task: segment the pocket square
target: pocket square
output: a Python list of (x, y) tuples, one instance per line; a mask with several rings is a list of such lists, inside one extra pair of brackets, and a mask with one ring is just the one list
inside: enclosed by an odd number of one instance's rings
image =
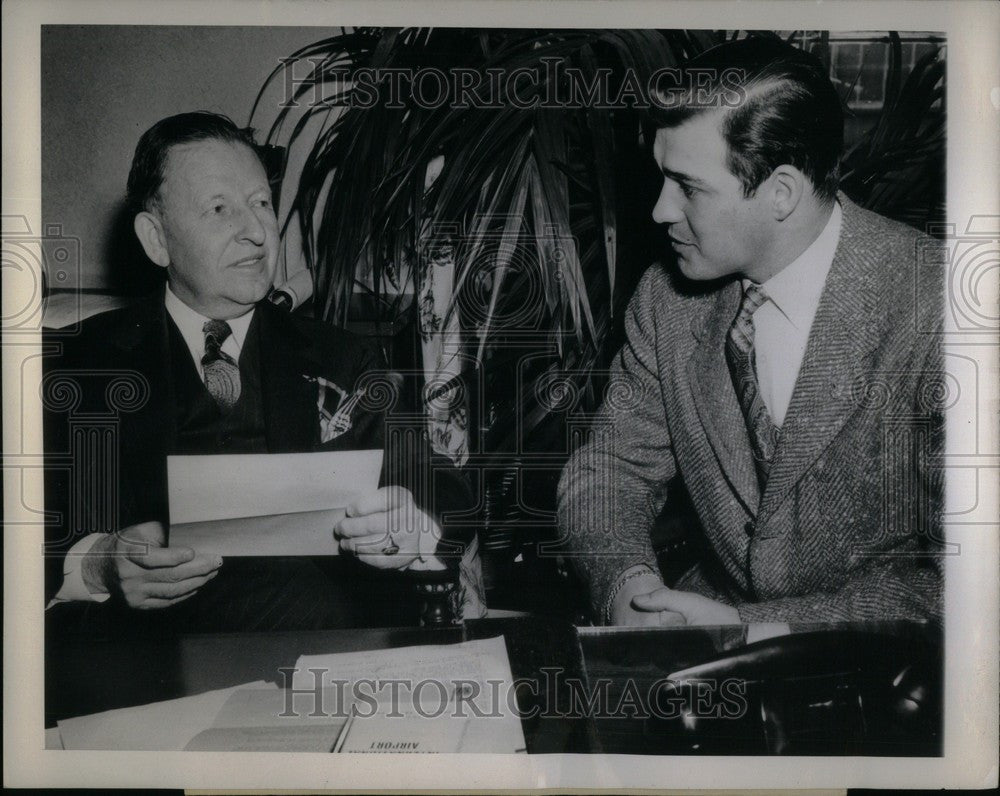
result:
[(318, 384), (317, 405), (319, 420), (321, 445), (347, 432), (352, 426), (352, 413), (366, 392), (366, 388), (350, 393), (331, 381), (323, 378), (304, 375), (305, 380)]

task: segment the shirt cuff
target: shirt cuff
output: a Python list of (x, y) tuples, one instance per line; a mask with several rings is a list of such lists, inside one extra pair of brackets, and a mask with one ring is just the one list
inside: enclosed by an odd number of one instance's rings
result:
[(49, 608), (58, 603), (73, 601), (104, 602), (111, 596), (108, 592), (91, 593), (85, 584), (83, 578), (83, 560), (96, 542), (107, 535), (103, 533), (91, 533), (74, 544), (67, 553), (64, 559), (63, 570), (63, 583), (59, 590), (46, 607)]

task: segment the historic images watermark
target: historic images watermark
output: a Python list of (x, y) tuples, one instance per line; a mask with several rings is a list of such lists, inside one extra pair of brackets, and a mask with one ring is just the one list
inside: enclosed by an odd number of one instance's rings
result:
[(302, 101), (314, 107), (326, 104), (356, 108), (402, 109), (413, 105), (426, 109), (547, 109), (588, 108), (600, 110), (627, 108), (668, 110), (679, 106), (713, 108), (737, 107), (745, 100), (745, 71), (737, 68), (718, 69), (691, 69), (683, 72), (675, 67), (661, 67), (644, 76), (630, 68), (616, 76), (611, 68), (599, 67), (589, 71), (568, 64), (560, 57), (541, 57), (538, 64), (514, 68), (429, 67), (411, 68), (395, 67), (325, 68), (321, 59), (303, 59), (314, 68), (302, 75), (303, 62), (296, 58), (284, 59), (284, 108), (297, 107)]
[[(381, 678), (340, 679), (324, 668), (310, 668), (302, 672), (293, 667), (280, 668), (285, 698), (280, 718), (365, 717), (380, 715), (386, 718), (420, 717), (431, 720), (446, 715), (458, 718), (500, 718), (513, 715), (523, 720), (536, 718), (645, 719), (678, 720), (703, 719), (736, 720), (746, 716), (750, 706), (747, 680), (739, 678), (705, 678), (676, 680), (665, 677), (641, 682), (630, 677), (623, 682), (600, 677), (590, 681), (567, 675), (561, 667), (541, 667), (540, 678), (493, 679)], [(297, 672), (300, 680), (312, 680), (308, 686), (293, 686)]]

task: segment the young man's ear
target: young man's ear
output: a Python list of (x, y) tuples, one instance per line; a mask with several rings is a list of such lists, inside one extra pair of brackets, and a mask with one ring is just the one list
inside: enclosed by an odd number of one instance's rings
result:
[(133, 225), (135, 233), (149, 259), (158, 266), (166, 268), (170, 263), (170, 259), (166, 244), (165, 237), (161, 221), (157, 215), (148, 211), (142, 211), (136, 215)]
[(772, 208), (775, 220), (783, 221), (795, 210), (802, 198), (806, 187), (806, 179), (804, 174), (796, 168), (788, 165), (781, 165), (774, 170), (770, 178), (772, 182)]

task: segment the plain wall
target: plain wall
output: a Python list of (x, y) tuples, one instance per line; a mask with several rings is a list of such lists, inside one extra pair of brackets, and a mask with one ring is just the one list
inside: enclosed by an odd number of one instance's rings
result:
[[(270, 72), (297, 49), (335, 33), (338, 29), (301, 27), (43, 26), (41, 34), (42, 212), (44, 228), (59, 225), (63, 235), (80, 238), (79, 288), (135, 292), (149, 282), (151, 268), (138, 254), (131, 228), (131, 219), (121, 212), (129, 164), (139, 136), (159, 119), (183, 111), (206, 110), (227, 114), (239, 125), (247, 124), (254, 99)], [(277, 84), (259, 118), (271, 123), (281, 98), (282, 86)], [(76, 287), (68, 282), (54, 287)]]

